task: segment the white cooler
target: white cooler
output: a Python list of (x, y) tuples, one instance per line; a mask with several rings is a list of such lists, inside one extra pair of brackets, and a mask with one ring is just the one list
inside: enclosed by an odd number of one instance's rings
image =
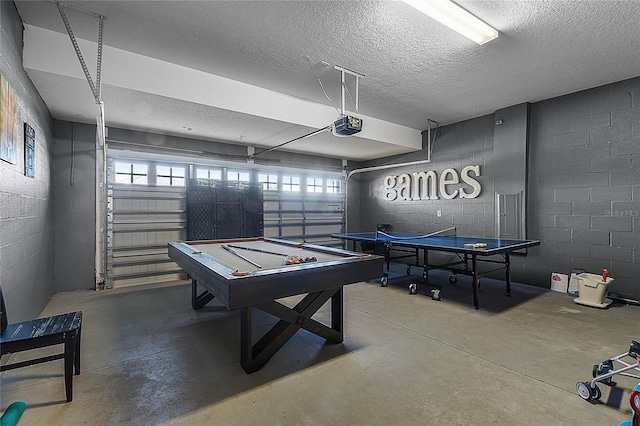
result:
[(608, 285), (613, 282), (613, 278), (606, 277), (606, 282), (602, 282), (602, 275), (587, 273), (581, 273), (576, 276), (578, 283), (579, 297), (574, 299), (574, 303), (600, 308), (606, 308), (612, 303), (611, 299), (606, 298)]

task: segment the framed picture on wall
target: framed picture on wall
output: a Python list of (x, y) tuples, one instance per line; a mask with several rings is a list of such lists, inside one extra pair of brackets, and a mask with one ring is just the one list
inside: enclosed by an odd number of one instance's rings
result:
[(16, 124), (17, 108), (15, 92), (4, 76), (0, 75), (0, 159), (15, 165), (17, 157)]
[(24, 172), (25, 176), (33, 178), (34, 176), (35, 154), (35, 131), (28, 123), (24, 123), (24, 151), (25, 155), (24, 162), (25, 160)]

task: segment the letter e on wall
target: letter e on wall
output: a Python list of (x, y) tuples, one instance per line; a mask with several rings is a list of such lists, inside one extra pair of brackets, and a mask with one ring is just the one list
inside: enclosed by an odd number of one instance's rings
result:
[(459, 184), (459, 176), (456, 170), (451, 168), (446, 168), (442, 173), (439, 181), (440, 193), (444, 199), (451, 199), (455, 198), (458, 193), (458, 189), (454, 190), (452, 193), (448, 193), (446, 186), (452, 184)]

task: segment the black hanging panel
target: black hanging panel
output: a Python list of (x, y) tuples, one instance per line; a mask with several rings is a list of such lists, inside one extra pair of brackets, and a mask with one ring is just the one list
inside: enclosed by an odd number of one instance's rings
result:
[(187, 199), (186, 215), (187, 219), (187, 240), (191, 241), (212, 238), (212, 224), (215, 223), (214, 209), (215, 203), (215, 182), (207, 180), (197, 180), (193, 179), (187, 181), (187, 189), (186, 193)]
[(263, 193), (260, 184), (244, 184), (198, 179), (189, 179), (187, 186), (187, 240), (191, 241), (198, 240), (219, 239), (245, 237), (257, 237), (263, 235)]
[(251, 187), (247, 187), (242, 196), (242, 204), (243, 208), (242, 213), (242, 234), (248, 237), (264, 235), (263, 222), (263, 209), (264, 205), (263, 200), (263, 191), (261, 186), (257, 185)]
[(207, 236), (211, 235), (212, 229), (210, 224), (215, 222), (212, 213), (211, 205), (205, 205), (201, 203), (195, 203), (187, 206), (187, 239), (190, 241), (199, 240), (208, 238)]

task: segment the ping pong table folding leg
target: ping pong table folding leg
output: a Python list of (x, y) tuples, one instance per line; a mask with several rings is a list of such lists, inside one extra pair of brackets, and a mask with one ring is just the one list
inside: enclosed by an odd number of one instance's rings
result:
[[(276, 301), (272, 301), (253, 306), (241, 307), (241, 365), (247, 374), (260, 370), (275, 354), (298, 330), (302, 328), (323, 338), (332, 343), (339, 343), (343, 341), (343, 287), (331, 289), (307, 294), (295, 307), (290, 308)], [(252, 336), (252, 311), (254, 307), (281, 319), (254, 344)], [(331, 298), (331, 327), (310, 318)]]
[(477, 255), (472, 254), (472, 275), (473, 283), (472, 281), (473, 295), (475, 309), (479, 309), (478, 291), (479, 285), (479, 277), (477, 269)]
[(504, 254), (505, 262), (505, 271), (506, 293), (509, 298), (511, 295), (511, 285), (510, 264), (510, 255), (508, 252)]
[(423, 248), (423, 271), (422, 275), (423, 281), (426, 285), (428, 282), (429, 263), (428, 256), (428, 249), (424, 248)]

